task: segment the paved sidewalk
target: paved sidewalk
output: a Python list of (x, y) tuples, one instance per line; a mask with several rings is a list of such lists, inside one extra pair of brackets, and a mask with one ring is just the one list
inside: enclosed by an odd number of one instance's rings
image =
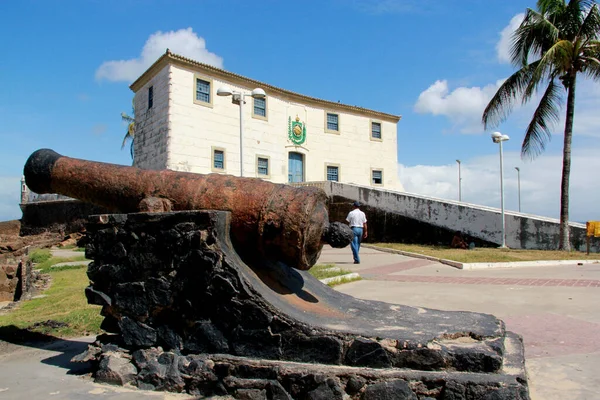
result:
[(360, 273), (364, 280), (335, 287), (340, 291), (361, 298), (447, 310), (466, 310), (493, 314), (503, 319), (508, 329), (523, 335), (532, 397), (539, 400), (600, 399), (600, 393), (600, 327), (600, 264), (513, 268), (507, 269), (462, 270), (433, 261), (412, 258), (365, 248), (361, 249), (361, 264), (353, 265), (350, 250), (325, 247), (318, 264), (331, 264)]

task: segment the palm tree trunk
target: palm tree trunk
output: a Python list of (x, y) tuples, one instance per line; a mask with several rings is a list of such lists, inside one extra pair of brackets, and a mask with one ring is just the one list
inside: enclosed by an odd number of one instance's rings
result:
[(564, 135), (563, 154), (563, 163), (561, 187), (561, 208), (560, 219), (559, 250), (571, 251), (570, 243), (569, 220), (569, 186), (571, 163), (571, 148), (575, 103), (576, 75), (574, 72), (569, 79), (567, 90), (567, 97), (566, 118)]

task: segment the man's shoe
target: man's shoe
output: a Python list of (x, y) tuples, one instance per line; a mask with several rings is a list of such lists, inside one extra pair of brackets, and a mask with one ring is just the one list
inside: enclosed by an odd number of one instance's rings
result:
[(354, 264), (360, 264), (360, 262), (358, 261), (354, 261)]

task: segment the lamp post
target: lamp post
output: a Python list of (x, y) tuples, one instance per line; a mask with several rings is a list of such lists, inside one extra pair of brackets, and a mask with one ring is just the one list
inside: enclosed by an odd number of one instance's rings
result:
[(503, 153), (502, 142), (510, 140), (508, 135), (504, 135), (499, 132), (495, 132), (491, 134), (492, 141), (499, 144), (500, 166), (500, 181), (501, 203), (501, 207), (502, 229), (502, 241), (501, 248), (506, 248), (505, 222), (504, 207), (504, 198), (503, 175)]
[(243, 109), (243, 104), (245, 104), (245, 97), (249, 96), (253, 98), (265, 98), (266, 94), (264, 90), (260, 88), (256, 88), (250, 93), (246, 93), (239, 91), (233, 91), (227, 87), (222, 87), (217, 90), (217, 96), (232, 96), (232, 102), (239, 104), (240, 123), (240, 177), (243, 177)]
[(461, 162), (458, 158), (456, 161), (458, 165), (458, 177), (459, 175), (458, 182), (458, 194), (459, 202), (463, 201), (462, 200), (461, 187), (461, 180), (462, 182), (461, 173)]
[(520, 169), (519, 167), (515, 167), (518, 177), (518, 211), (521, 212), (521, 200), (520, 191), (521, 193), (520, 186)]

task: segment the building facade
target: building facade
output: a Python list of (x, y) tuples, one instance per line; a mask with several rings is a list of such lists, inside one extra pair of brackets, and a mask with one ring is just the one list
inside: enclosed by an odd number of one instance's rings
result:
[[(134, 166), (147, 169), (166, 169), (199, 173), (221, 173), (239, 176), (260, 178), (277, 183), (291, 183), (327, 180), (369, 186), (378, 186), (393, 190), (403, 190), (397, 175), (397, 124), (401, 117), (393, 115), (305, 96), (182, 57), (168, 51), (130, 86), (135, 94), (134, 103), (135, 119)], [(217, 90), (226, 87), (235, 92), (249, 93), (256, 88), (262, 88), (267, 96), (263, 98), (247, 97), (242, 109), (244, 130), (240, 144), (240, 108), (232, 96), (217, 96)]]

